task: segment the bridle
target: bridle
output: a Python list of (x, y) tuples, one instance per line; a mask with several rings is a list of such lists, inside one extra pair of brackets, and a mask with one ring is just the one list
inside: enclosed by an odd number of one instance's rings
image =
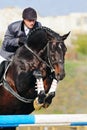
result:
[(49, 44), (50, 44), (48, 41), (47, 48), (47, 56), (48, 60), (51, 70), (51, 72), (54, 72), (55, 71), (51, 61), (50, 52)]

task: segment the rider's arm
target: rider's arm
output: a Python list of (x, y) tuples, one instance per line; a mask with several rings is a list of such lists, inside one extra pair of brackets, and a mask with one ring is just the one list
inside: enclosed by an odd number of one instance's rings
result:
[(4, 40), (2, 46), (4, 50), (10, 52), (11, 50), (11, 52), (15, 51), (18, 47), (18, 38), (16, 37), (16, 33), (12, 25), (9, 25), (4, 37)]
[(8, 27), (4, 37), (4, 40), (2, 45), (2, 49), (8, 52), (15, 52), (19, 46), (19, 43), (20, 37), (26, 37), (24, 31), (21, 30), (22, 28), (23, 21), (16, 21), (18, 22), (11, 23)]

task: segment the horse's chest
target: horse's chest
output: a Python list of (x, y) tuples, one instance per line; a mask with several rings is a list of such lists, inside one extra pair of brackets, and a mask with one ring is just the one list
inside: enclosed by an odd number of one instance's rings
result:
[(29, 103), (24, 103), (20, 101), (6, 90), (2, 87), (1, 86), (0, 93), (0, 115), (4, 114), (8, 115), (6, 114), (27, 114), (31, 113), (34, 109), (33, 107), (33, 103), (27, 104)]

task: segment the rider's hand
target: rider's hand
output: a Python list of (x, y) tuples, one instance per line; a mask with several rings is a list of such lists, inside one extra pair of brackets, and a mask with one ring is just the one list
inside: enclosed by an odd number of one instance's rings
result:
[(27, 38), (25, 37), (20, 37), (19, 40), (18, 44), (20, 45), (18, 46), (21, 46), (25, 44), (26, 42), (27, 44)]

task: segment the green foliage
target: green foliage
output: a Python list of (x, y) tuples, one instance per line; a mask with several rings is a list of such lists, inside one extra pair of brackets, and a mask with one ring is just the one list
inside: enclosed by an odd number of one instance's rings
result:
[(87, 34), (82, 34), (84, 35), (78, 35), (76, 40), (74, 41), (76, 46), (77, 51), (83, 54), (87, 54)]

